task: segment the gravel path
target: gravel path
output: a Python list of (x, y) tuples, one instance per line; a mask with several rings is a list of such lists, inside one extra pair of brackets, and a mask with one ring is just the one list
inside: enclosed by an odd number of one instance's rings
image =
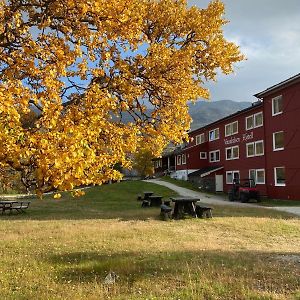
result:
[(196, 197), (201, 199), (201, 202), (208, 204), (219, 205), (225, 205), (239, 207), (252, 207), (272, 209), (288, 212), (296, 215), (300, 216), (300, 207), (266, 207), (254, 204), (253, 203), (249, 204), (250, 203), (232, 202), (228, 201), (227, 199), (221, 196), (217, 195), (212, 195), (187, 189), (187, 188), (180, 187), (168, 182), (157, 179), (149, 179), (151, 180), (146, 180), (144, 181), (149, 182), (167, 187), (182, 196)]

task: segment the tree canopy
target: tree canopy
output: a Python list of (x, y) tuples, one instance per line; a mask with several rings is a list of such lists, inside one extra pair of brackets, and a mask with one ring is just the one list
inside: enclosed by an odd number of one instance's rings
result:
[[(0, 167), (21, 171), (23, 184), (41, 194), (51, 189), (68, 190), (83, 184), (100, 184), (110, 179), (120, 179), (120, 173), (113, 167), (118, 163), (125, 167), (130, 166), (130, 158), (140, 145), (158, 155), (170, 141), (178, 143), (185, 137), (191, 122), (186, 101), (209, 97), (209, 93), (204, 85), (207, 80), (215, 80), (217, 72), (229, 73), (233, 71), (233, 64), (243, 59), (238, 47), (224, 38), (222, 27), (228, 22), (223, 19), (224, 7), (220, 1), (212, 1), (206, 9), (188, 6), (185, 0), (0, 0)], [(123, 115), (130, 116), (130, 122), (123, 122)]]

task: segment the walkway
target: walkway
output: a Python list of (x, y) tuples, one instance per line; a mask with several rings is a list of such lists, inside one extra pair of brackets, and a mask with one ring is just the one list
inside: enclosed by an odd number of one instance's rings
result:
[(146, 180), (144, 181), (149, 182), (167, 187), (182, 196), (196, 197), (201, 199), (201, 202), (208, 204), (219, 205), (225, 205), (239, 207), (252, 207), (272, 209), (288, 212), (296, 215), (300, 216), (300, 207), (266, 207), (251, 203), (231, 202), (227, 200), (223, 197), (218, 195), (212, 195), (208, 194), (187, 189), (187, 188), (180, 187), (171, 183), (157, 179), (149, 179), (151, 180)]

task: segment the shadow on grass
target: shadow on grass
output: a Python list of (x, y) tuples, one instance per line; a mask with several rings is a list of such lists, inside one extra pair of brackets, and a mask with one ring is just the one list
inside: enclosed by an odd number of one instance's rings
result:
[(209, 292), (213, 294), (219, 291), (221, 296), (237, 299), (244, 299), (239, 293), (246, 290), (258, 292), (285, 294), (295, 293), (300, 284), (299, 274), (300, 270), (300, 264), (286, 258), (293, 257), (300, 258), (300, 253), (271, 253), (251, 251), (232, 252), (226, 251), (201, 251), (163, 252), (153, 253), (150, 248), (150, 253), (136, 252), (118, 252), (107, 255), (100, 252), (77, 252), (51, 256), (47, 257), (47, 262), (56, 268), (57, 281), (62, 283), (67, 282), (87, 283), (96, 281), (101, 284), (108, 273), (114, 271), (119, 277), (119, 284), (128, 286), (145, 282), (151, 283), (149, 290), (153, 286), (161, 287), (168, 286), (172, 291), (188, 288), (198, 289), (199, 295), (202, 296)]

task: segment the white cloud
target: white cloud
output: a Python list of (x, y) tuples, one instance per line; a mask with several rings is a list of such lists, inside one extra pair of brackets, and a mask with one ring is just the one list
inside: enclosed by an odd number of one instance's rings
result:
[[(230, 99), (237, 101), (254, 100), (252, 96), (255, 93), (290, 77), (300, 72), (300, 0), (294, 0), (279, 1), (269, 0), (224, 0), (226, 12), (225, 17), (231, 21), (224, 29), (225, 35), (229, 40), (233, 41), (241, 47), (241, 51), (247, 56), (248, 60), (237, 65), (235, 74), (227, 76), (219, 76), (218, 84), (209, 84), (213, 100)], [(208, 0), (188, 0), (189, 5), (196, 5), (200, 7), (206, 7), (209, 2)]]

